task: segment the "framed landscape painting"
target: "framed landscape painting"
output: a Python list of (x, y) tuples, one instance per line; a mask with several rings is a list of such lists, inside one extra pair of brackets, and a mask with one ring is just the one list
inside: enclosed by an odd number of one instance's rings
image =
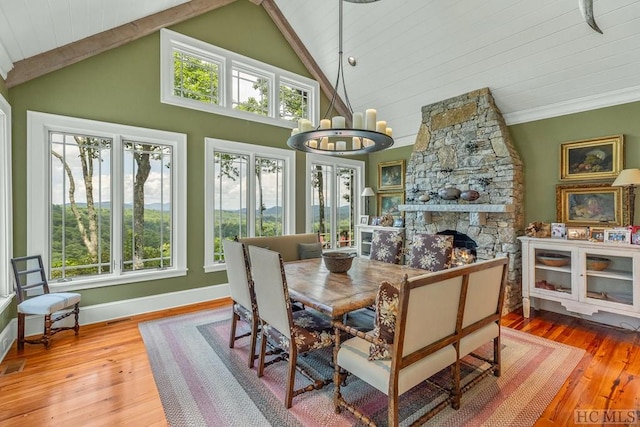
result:
[(560, 180), (588, 180), (615, 179), (624, 168), (623, 135), (606, 137), (565, 143), (561, 145), (561, 163)]
[(405, 160), (396, 160), (398, 161), (383, 162), (378, 165), (378, 190), (383, 191), (402, 190), (404, 189), (405, 175)]
[(609, 184), (598, 184), (556, 185), (556, 216), (558, 222), (562, 222), (569, 226), (615, 227), (628, 223), (629, 207), (629, 191), (624, 187), (613, 187)]
[(378, 210), (378, 215), (382, 216), (386, 214), (389, 214), (396, 218), (402, 217), (402, 212), (398, 208), (399, 205), (404, 203), (404, 192), (400, 192), (396, 193), (377, 193), (378, 198), (377, 202)]

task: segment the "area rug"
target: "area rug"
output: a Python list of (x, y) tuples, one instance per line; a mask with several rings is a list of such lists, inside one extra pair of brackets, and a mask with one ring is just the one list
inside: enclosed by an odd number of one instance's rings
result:
[[(286, 376), (286, 361), (266, 367), (263, 378), (258, 378), (255, 370), (247, 369), (248, 338), (238, 340), (233, 350), (228, 345), (231, 310), (225, 308), (141, 323), (139, 327), (147, 350), (153, 373), (169, 425), (176, 427), (190, 426), (357, 426), (357, 420), (346, 411), (336, 415), (332, 401), (333, 385), (295, 397), (290, 411), (284, 408), (283, 401)], [(456, 411), (448, 406), (425, 425), (444, 426), (532, 426), (545, 409), (584, 354), (582, 350), (502, 327), (502, 376), (497, 378), (490, 375), (463, 395), (460, 409)], [(386, 396), (355, 377), (349, 377), (346, 386), (340, 389), (348, 401), (354, 402), (380, 425), (387, 425)], [(401, 426), (408, 425), (444, 397), (436, 379), (431, 384), (424, 383), (402, 396), (400, 407)], [(299, 358), (310, 369), (321, 375), (330, 376), (332, 369), (326, 365), (331, 353), (320, 353)], [(307, 382), (303, 376), (297, 375), (298, 386)]]

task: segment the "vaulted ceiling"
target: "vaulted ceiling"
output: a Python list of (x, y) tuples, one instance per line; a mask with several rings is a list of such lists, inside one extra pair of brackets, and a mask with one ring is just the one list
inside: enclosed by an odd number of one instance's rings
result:
[[(517, 123), (640, 100), (640, 0), (594, 0), (594, 17), (603, 34), (597, 33), (588, 26), (578, 8), (579, 0), (454, 0), (382, 0), (364, 4), (344, 1), (344, 56), (356, 57), (356, 67), (345, 65), (345, 79), (351, 104), (356, 111), (375, 107), (392, 128), (398, 145), (413, 144), (421, 119), (421, 106), (484, 87), (489, 87), (508, 123)], [(172, 24), (171, 8), (193, 5), (193, 13), (205, 12), (206, 3), (224, 5), (234, 0), (32, 0), (26, 1), (0, 0), (0, 73), (5, 77), (15, 64), (28, 63), (30, 59), (86, 38), (145, 17), (159, 17), (153, 25)], [(276, 5), (328, 79), (332, 82), (336, 79), (338, 54), (338, 0), (251, 0), (254, 4)]]

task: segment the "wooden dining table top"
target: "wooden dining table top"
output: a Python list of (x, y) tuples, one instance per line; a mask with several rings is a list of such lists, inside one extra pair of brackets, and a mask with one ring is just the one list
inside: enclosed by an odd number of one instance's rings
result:
[(392, 264), (361, 257), (355, 257), (351, 267), (346, 273), (332, 273), (326, 268), (322, 259), (318, 258), (288, 262), (284, 265), (289, 293), (291, 298), (328, 315), (335, 319), (339, 319), (345, 314), (352, 311), (370, 306), (374, 304), (379, 284), (385, 280), (395, 283), (400, 283), (405, 273), (410, 277), (427, 274), (428, 271), (401, 265)]

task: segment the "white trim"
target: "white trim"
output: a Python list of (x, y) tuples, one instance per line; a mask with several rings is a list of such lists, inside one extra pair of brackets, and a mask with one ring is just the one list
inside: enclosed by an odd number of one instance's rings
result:
[[(27, 111), (27, 149), (30, 154), (27, 161), (27, 253), (42, 255), (44, 264), (49, 267), (49, 220), (48, 215), (50, 200), (50, 147), (48, 133), (54, 131), (103, 136), (113, 139), (114, 145), (120, 146), (123, 139), (166, 145), (172, 147), (172, 207), (173, 212), (172, 247), (173, 267), (161, 270), (150, 270), (127, 272), (120, 271), (118, 253), (114, 249), (112, 256), (115, 266), (113, 274), (70, 279), (65, 282), (51, 282), (50, 285), (54, 291), (83, 289), (187, 275), (186, 210), (186, 191), (187, 179), (186, 150), (187, 138), (185, 134), (136, 127), (64, 116)], [(112, 172), (115, 176), (121, 171), (120, 153), (117, 149), (112, 157)], [(120, 201), (117, 188), (111, 201), (114, 205)], [(113, 230), (118, 230), (118, 223), (114, 214)], [(112, 246), (120, 242), (117, 237), (112, 242)]]
[[(86, 325), (109, 321), (147, 313), (170, 309), (229, 297), (230, 293), (228, 284), (221, 284), (150, 296), (88, 306), (81, 306), (79, 321), (81, 325)], [(10, 346), (17, 339), (17, 321), (14, 317), (0, 334), (0, 361), (5, 357)], [(25, 336), (41, 334), (43, 321), (41, 316), (26, 316)], [(72, 316), (63, 320), (61, 324), (69, 325), (73, 321)], [(8, 343), (7, 349), (3, 349), (3, 343)], [(79, 335), (82, 339), (82, 328)]]
[[(161, 101), (163, 103), (227, 116), (292, 129), (298, 125), (294, 122), (279, 118), (279, 91), (281, 79), (309, 91), (309, 118), (314, 123), (319, 123), (320, 109), (320, 91), (318, 82), (308, 78), (274, 66), (207, 43), (167, 29), (161, 29), (160, 55)], [(218, 88), (220, 97), (219, 105), (205, 103), (173, 95), (173, 50), (178, 50), (202, 57), (208, 61), (215, 62), (220, 64)], [(231, 71), (234, 68), (249, 70), (269, 79), (271, 88), (269, 96), (269, 117), (232, 108), (232, 84)]]
[(0, 93), (0, 237), (0, 281), (0, 314), (8, 306), (13, 297), (13, 275), (11, 272), (10, 260), (13, 255), (13, 249), (12, 204), (12, 178), (11, 174), (12, 168), (11, 143), (12, 142), (11, 129), (12, 116), (11, 107), (7, 100)]
[[(285, 162), (283, 198), (283, 215), (284, 219), (283, 234), (291, 234), (295, 232), (295, 221), (296, 217), (295, 210), (295, 178), (296, 174), (295, 159), (295, 152), (291, 150), (211, 138), (205, 138), (205, 180), (204, 184), (205, 194), (205, 222), (204, 226), (205, 234), (204, 245), (205, 263), (203, 267), (205, 272), (210, 272), (226, 270), (226, 265), (213, 262), (214, 256), (213, 243), (214, 239), (213, 218), (215, 206), (214, 182), (215, 178), (214, 167), (214, 155), (215, 151), (250, 156), (250, 164), (255, 164), (255, 157), (260, 156), (281, 160)], [(253, 186), (255, 181), (255, 168), (250, 167), (246, 193), (247, 198), (255, 199)], [(251, 224), (255, 224), (254, 210), (251, 209), (249, 220)], [(254, 205), (248, 199), (247, 206)], [(250, 233), (253, 233), (254, 227), (249, 227)]]
[(6, 80), (8, 74), (13, 68), (13, 64), (7, 51), (2, 43), (0, 41), (0, 76)]
[(640, 85), (628, 88), (589, 96), (539, 107), (510, 113), (503, 114), (506, 124), (511, 125), (539, 120), (588, 111), (638, 101), (640, 100)]

